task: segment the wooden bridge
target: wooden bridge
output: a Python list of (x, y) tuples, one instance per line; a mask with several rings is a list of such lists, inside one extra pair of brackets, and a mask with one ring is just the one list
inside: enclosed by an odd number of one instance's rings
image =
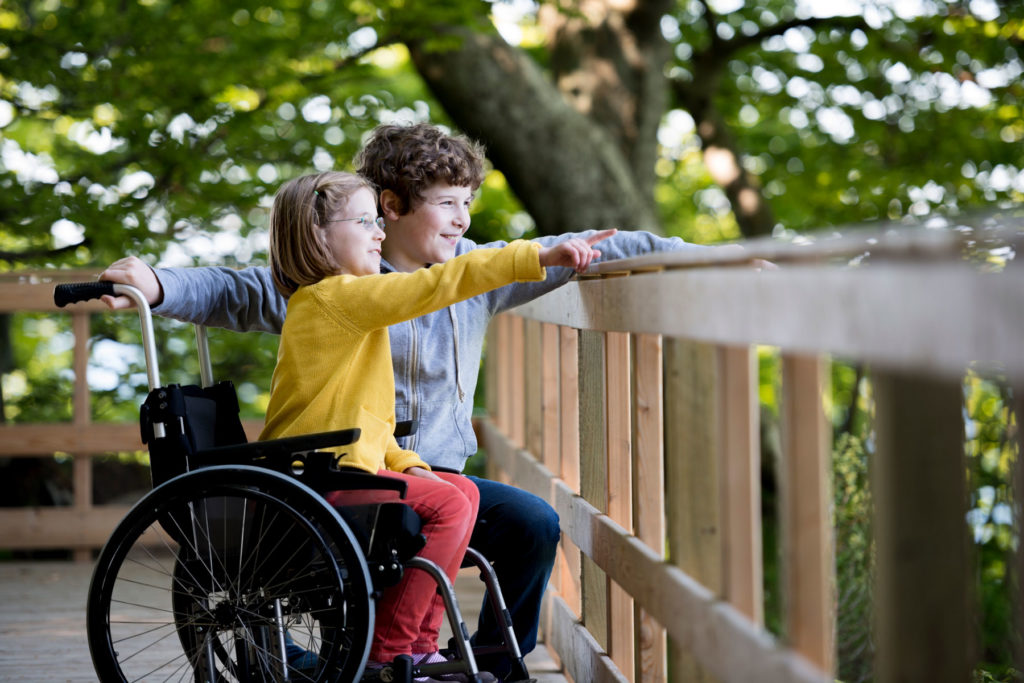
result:
[[(855, 363), (865, 370), (864, 388), (873, 410), (870, 495), (873, 502), (874, 681), (967, 682), (976, 663), (976, 572), (967, 517), (969, 496), (965, 457), (964, 380), (967, 371), (1012, 388), (1018, 417), (1024, 409), (1024, 268), (1003, 256), (1021, 251), (1021, 232), (998, 228), (897, 230), (793, 243), (749, 242), (742, 251), (678, 252), (600, 264), (587, 276), (494, 321), (488, 341), (486, 376), (488, 414), (477, 425), (492, 475), (547, 498), (562, 517), (563, 544), (545, 605), (544, 638), (569, 678), (578, 681), (832, 682), (837, 668), (837, 591), (832, 489), (833, 432), (829, 383), (833, 358)], [(90, 458), (97, 453), (140, 448), (134, 425), (93, 425), (88, 418), (88, 388), (77, 382), (73, 422), (66, 425), (7, 425), (0, 428), (0, 457), (69, 453), (74, 460), (75, 502), (68, 508), (0, 510), (0, 548), (76, 548), (82, 560), (105, 539), (125, 508), (91, 505)], [(759, 357), (777, 358), (781, 433), (775, 462), (762, 463)], [(0, 285), (0, 312), (48, 310), (53, 281)], [(778, 562), (765, 554), (762, 470), (770, 470), (777, 484)], [(88, 305), (72, 312), (76, 341), (73, 370), (82, 379), (88, 358)], [(765, 567), (778, 565), (781, 627), (766, 629)], [(1012, 598), (1017, 635), (1024, 623), (1024, 602), (1017, 592)], [(1011, 578), (1024, 566), (1024, 544), (1018, 542)], [(1020, 538), (1020, 496), (1012, 504), (1015, 533)], [(762, 270), (751, 265), (754, 258), (771, 259), (779, 268)], [(1024, 490), (1018, 442), (1015, 472), (1017, 490)]]

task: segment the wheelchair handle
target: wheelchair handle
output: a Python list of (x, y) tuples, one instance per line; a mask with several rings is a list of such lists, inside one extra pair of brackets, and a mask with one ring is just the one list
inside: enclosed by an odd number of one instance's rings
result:
[(150, 306), (142, 292), (133, 286), (106, 281), (67, 283), (57, 285), (54, 290), (54, 304), (61, 308), (69, 304), (97, 299), (105, 295), (121, 295), (129, 297), (135, 304), (138, 310), (142, 331), (142, 342), (147, 368), (147, 375), (150, 391), (159, 387), (159, 371)]

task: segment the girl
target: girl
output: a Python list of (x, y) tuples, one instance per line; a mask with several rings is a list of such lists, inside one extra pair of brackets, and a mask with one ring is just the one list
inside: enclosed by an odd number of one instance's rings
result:
[[(546, 266), (568, 266), (583, 271), (600, 253), (590, 247), (615, 231), (609, 231), (543, 248), (532, 242), (516, 241), (501, 249), (481, 249), (438, 265), (408, 273), (380, 274), (381, 244), (385, 237), (377, 210), (377, 195), (362, 177), (336, 171), (301, 177), (285, 184), (275, 196), (270, 229), (270, 266), (276, 288), (289, 299), (262, 440), (351, 427), (360, 427), (362, 436), (339, 457), (339, 465), (404, 480), (409, 487), (405, 501), (421, 516), (426, 544), (420, 555), (436, 562), (454, 582), (474, 525), (479, 498), (477, 487), (462, 475), (435, 472), (414, 452), (400, 448), (395, 440), (394, 383), (387, 326), (428, 313), (515, 281), (543, 281)], [(407, 572), (399, 584), (385, 591), (379, 603), (369, 665), (373, 668), (402, 654), (411, 655), (416, 663), (442, 661), (436, 643), (444, 609), (430, 578), (422, 571)], [(332, 504), (351, 501), (348, 493), (327, 495)]]

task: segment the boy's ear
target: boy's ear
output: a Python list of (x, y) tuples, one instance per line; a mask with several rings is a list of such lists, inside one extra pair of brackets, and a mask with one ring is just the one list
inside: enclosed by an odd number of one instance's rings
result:
[(391, 190), (385, 189), (380, 194), (380, 203), (382, 215), (388, 223), (389, 222), (396, 220), (402, 215), (402, 202), (398, 195)]

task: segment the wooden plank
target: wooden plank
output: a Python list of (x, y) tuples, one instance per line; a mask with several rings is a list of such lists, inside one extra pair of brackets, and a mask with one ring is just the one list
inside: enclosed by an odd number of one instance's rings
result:
[(525, 446), (525, 391), (524, 387), (525, 371), (525, 356), (524, 319), (515, 314), (509, 314), (508, 328), (506, 332), (508, 336), (508, 382), (502, 385), (503, 391), (507, 392), (509, 403), (509, 419), (508, 432), (515, 444), (520, 447)]
[[(897, 256), (905, 258), (957, 259), (966, 237), (958, 232), (887, 226), (879, 229), (855, 229), (839, 235), (827, 230), (820, 234), (806, 233), (800, 242), (782, 242), (772, 237), (748, 239), (741, 245), (730, 245), (714, 249), (692, 250), (687, 249), (667, 252), (659, 252), (623, 259), (598, 262), (587, 273), (618, 273), (684, 267), (749, 263), (753, 258), (787, 263), (787, 269), (793, 263), (802, 261), (823, 262), (827, 259), (845, 256), (852, 257), (868, 252), (875, 256)], [(1008, 230), (1003, 239), (1011, 240), (1014, 234)], [(991, 226), (985, 225), (986, 230), (991, 230)]]
[[(713, 594), (722, 594), (722, 551), (718, 459), (718, 421), (716, 397), (717, 368), (714, 346), (672, 338), (665, 340), (664, 351), (665, 377), (665, 411), (666, 489), (669, 493), (666, 512), (670, 561), (703, 585)], [(669, 654), (675, 681), (704, 681), (709, 680), (682, 643), (672, 639)]]
[(820, 357), (783, 354), (782, 361), (783, 378), (782, 431), (783, 446), (779, 471), (781, 532), (783, 547), (782, 582), (785, 605), (785, 627), (789, 644), (823, 670), (831, 673), (835, 667), (835, 575), (831, 509), (831, 422), (824, 413), (823, 400), (828, 384), (825, 364)]
[[(632, 442), (631, 359), (630, 338), (628, 333), (610, 332), (605, 334), (605, 385), (606, 487), (607, 513), (611, 519), (624, 528), (631, 531), (633, 518), (632, 479)], [(630, 681), (635, 680), (634, 623), (633, 599), (613, 581), (608, 583), (609, 609), (609, 653), (617, 666)]]
[(569, 676), (576, 682), (609, 683), (624, 683), (628, 680), (605, 653), (589, 631), (576, 618), (569, 606), (557, 596), (549, 601), (551, 617), (550, 645), (558, 652)]
[(718, 363), (720, 382), (719, 441), (721, 445), (723, 538), (723, 592), (727, 599), (743, 614), (759, 625), (764, 624), (763, 576), (761, 516), (761, 487), (758, 380), (756, 352), (750, 347), (718, 347)]
[(969, 604), (973, 574), (966, 514), (967, 506), (966, 471), (963, 447), (962, 396), (960, 383), (876, 368), (872, 373), (877, 419), (877, 449), (872, 464), (877, 569), (876, 600), (876, 680), (880, 683), (950, 683), (970, 680), (973, 665), (974, 619)]
[[(606, 454), (605, 368), (604, 339), (602, 333), (583, 330), (579, 334), (579, 402), (580, 446), (580, 494), (603, 512), (607, 509), (608, 478)], [(607, 578), (604, 572), (585, 555), (582, 559), (582, 621), (605, 650), (609, 650), (608, 597)]]
[(1004, 314), (1008, 310), (1024, 310), (1024, 269), (1008, 269), (997, 274), (977, 272), (967, 263), (877, 263), (869, 269), (841, 269), (825, 266), (795, 265), (761, 273), (747, 268), (706, 268), (571, 282), (516, 310), (539, 320), (586, 329), (657, 333), (728, 345), (773, 344), (794, 352), (821, 352), (958, 377), (969, 362), (977, 360), (1001, 361), (1010, 376), (1024, 376), (1024, 355), (1018, 352), (1024, 335), (1024, 316)]
[[(616, 524), (594, 506), (570, 489), (564, 481), (556, 480), (530, 492), (543, 497), (554, 496), (549, 501), (558, 512), (564, 533), (634, 597), (637, 603), (663, 624), (672, 636), (684, 644), (714, 676), (729, 683), (833, 683), (832, 677), (818, 670), (799, 654), (787, 650), (728, 603), (719, 599), (679, 568), (665, 562), (663, 557)], [(487, 443), (509, 441), (490, 421), (480, 422), (481, 439)], [(532, 459), (523, 451), (515, 451), (510, 445), (503, 449), (511, 457)], [(558, 649), (568, 667), (571, 651)]]
[[(0, 457), (34, 457), (73, 452), (77, 455), (90, 455), (113, 452), (146, 450), (140, 439), (138, 423), (93, 423), (82, 427), (69, 423), (36, 424), (10, 424), (0, 426)], [(243, 419), (243, 425), (249, 440), (256, 440), (263, 426), (263, 420)]]
[(559, 330), (557, 326), (543, 322), (541, 332), (541, 358), (542, 368), (541, 389), (542, 433), (541, 458), (547, 468), (554, 473), (559, 473), (561, 469), (560, 449), (561, 445), (559, 393), (561, 369), (559, 349)]
[[(559, 353), (561, 368), (559, 395), (560, 422), (559, 449), (561, 457), (560, 476), (569, 488), (576, 492), (580, 492), (580, 456), (579, 405), (579, 343), (577, 330), (567, 327), (559, 327)], [(563, 534), (558, 560), (561, 580), (559, 590), (567, 605), (578, 615), (582, 615), (582, 558), (579, 550), (572, 541)]]
[[(632, 344), (634, 358), (633, 387), (634, 400), (633, 427), (634, 461), (634, 527), (637, 538), (662, 558), (665, 553), (665, 519), (662, 339), (657, 335), (633, 335)], [(646, 610), (636, 609), (637, 649), (635, 680), (652, 683), (664, 681), (667, 674), (665, 629)]]
[(526, 319), (524, 331), (524, 378), (523, 382), (524, 392), (524, 447), (538, 458), (542, 457), (543, 419), (542, 406), (542, 393), (541, 322)]
[(0, 548), (25, 550), (58, 548), (87, 549), (101, 547), (108, 539), (114, 528), (127, 513), (131, 506), (112, 505), (91, 507), (83, 511), (76, 507), (0, 508)]
[[(91, 396), (87, 379), (89, 356), (90, 324), (90, 313), (77, 311), (72, 314), (72, 329), (74, 340), (72, 359), (72, 368), (74, 376), (72, 395), (72, 407), (73, 427), (79, 432), (87, 429), (91, 421)], [(82, 515), (87, 515), (91, 511), (93, 498), (92, 460), (84, 454), (73, 456), (72, 492), (75, 510)], [(90, 560), (90, 550), (77, 547), (74, 551), (74, 560), (83, 562)]]

